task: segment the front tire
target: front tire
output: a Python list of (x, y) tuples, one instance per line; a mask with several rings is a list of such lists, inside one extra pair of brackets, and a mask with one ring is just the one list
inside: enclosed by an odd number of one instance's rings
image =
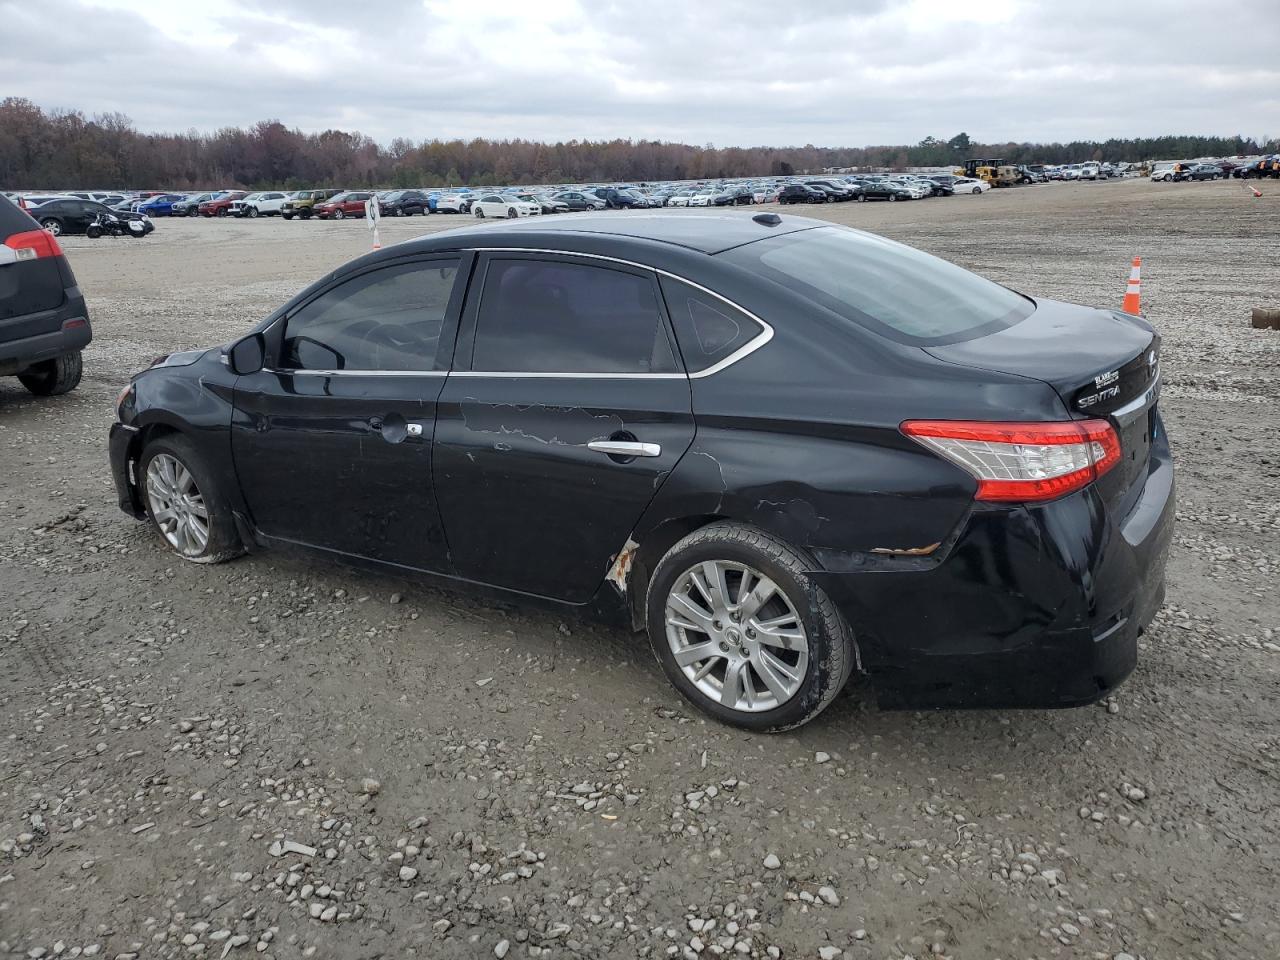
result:
[(726, 723), (756, 731), (776, 732), (803, 725), (827, 707), (847, 682), (856, 658), (854, 643), (848, 627), (827, 594), (804, 573), (813, 564), (782, 541), (758, 529), (735, 523), (716, 523), (693, 532), (671, 548), (656, 568), (646, 597), (648, 630), (654, 651), (670, 682), (699, 709)]
[(253, 218), (258, 218), (260, 215), (260, 211), (255, 207), (250, 207), (247, 212), (247, 216), (252, 219)]
[(36, 396), (53, 396), (68, 393), (80, 384), (82, 373), (82, 359), (80, 351), (74, 351), (40, 363), (18, 375), (18, 379), (29, 392)]
[(346, 213), (341, 209), (336, 209), (333, 214), (333, 219), (337, 220), (341, 220), (345, 219)]
[(198, 563), (218, 563), (239, 555), (243, 550), (229, 504), (190, 441), (181, 435), (169, 435), (146, 445), (138, 469), (148, 514), (166, 544), (183, 559)]
[(507, 213), (507, 219), (515, 219), (519, 216), (515, 208), (508, 208)]

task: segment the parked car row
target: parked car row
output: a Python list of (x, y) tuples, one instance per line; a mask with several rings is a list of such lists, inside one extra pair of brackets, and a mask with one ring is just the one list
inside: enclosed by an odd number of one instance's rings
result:
[(1150, 179), (1154, 182), (1172, 182), (1218, 180), (1232, 177), (1244, 179), (1271, 177), (1280, 179), (1280, 154), (1269, 157), (1190, 161), (1158, 161), (1151, 170)]
[[(369, 201), (376, 199), (381, 217), (445, 214), (513, 218), (569, 212), (674, 207), (730, 207), (774, 203), (786, 205), (878, 200), (897, 201), (958, 194), (979, 195), (991, 189), (991, 179), (959, 175), (955, 173), (818, 175), (656, 184), (565, 185), (560, 187), (411, 188), (377, 191), (328, 187), (289, 191), (224, 190), (187, 193), (148, 191), (135, 193), (83, 192), (60, 194), (23, 194), (20, 203), (31, 211), (53, 203), (95, 203), (115, 213), (141, 216), (147, 222), (159, 217), (264, 218), (340, 220), (365, 217)], [(1086, 163), (1057, 166), (1025, 165), (1016, 168), (1021, 184), (1055, 179), (1102, 179), (1122, 172), (1122, 165)], [(49, 217), (71, 233), (87, 221), (59, 214)], [(1270, 161), (1280, 176), (1280, 161)]]

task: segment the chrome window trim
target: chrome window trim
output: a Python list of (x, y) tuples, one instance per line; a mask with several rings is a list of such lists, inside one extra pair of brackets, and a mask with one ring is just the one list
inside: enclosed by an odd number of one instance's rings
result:
[(474, 377), (618, 379), (656, 378), (661, 379), (686, 378), (703, 379), (723, 370), (766, 345), (775, 334), (772, 326), (752, 312), (724, 296), (690, 279), (650, 265), (604, 255), (557, 249), (506, 247), (468, 247), (476, 253), (513, 253), (548, 254), (604, 261), (652, 272), (684, 283), (724, 303), (746, 315), (761, 326), (761, 332), (733, 353), (704, 370), (692, 373), (535, 373), (512, 371), (455, 371), (450, 375)]
[(563, 379), (618, 380), (652, 379), (663, 380), (703, 379), (718, 373), (766, 345), (773, 338), (774, 328), (754, 313), (719, 293), (685, 277), (650, 265), (611, 256), (556, 249), (505, 247), (470, 247), (468, 251), (479, 253), (540, 253), (604, 261), (652, 272), (683, 283), (738, 310), (761, 326), (761, 332), (733, 353), (704, 370), (693, 373), (551, 372), (501, 371), (418, 371), (263, 369), (265, 373), (320, 376), (441, 377), (512, 379)]
[(395, 371), (352, 369), (347, 370), (285, 369), (270, 368), (264, 367), (262, 372), (279, 375), (301, 375), (330, 377), (335, 376), (409, 377), (443, 377), (449, 375), (448, 371)]
[(633, 373), (583, 372), (576, 373), (564, 372), (481, 371), (480, 371), (454, 371), (448, 374), (452, 377), (467, 378), (517, 379), (567, 379), (622, 380), (644, 379), (667, 380), (687, 380), (691, 376), (685, 373)]

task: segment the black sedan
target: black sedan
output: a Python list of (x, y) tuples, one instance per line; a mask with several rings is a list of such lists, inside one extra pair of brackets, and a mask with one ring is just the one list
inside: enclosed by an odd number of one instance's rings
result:
[(1175, 176), (1175, 180), (1190, 180), (1195, 181), (1216, 180), (1226, 176), (1221, 166), (1204, 163), (1194, 165)]
[(552, 199), (564, 205), (571, 211), (579, 211), (602, 210), (606, 208), (607, 201), (593, 193), (581, 191), (564, 191), (554, 195)]
[(825, 192), (803, 184), (792, 183), (783, 187), (778, 196), (778, 203), (783, 204), (808, 203), (822, 203), (829, 202), (830, 195)]
[(711, 201), (711, 205), (720, 206), (750, 205), (754, 202), (754, 192), (744, 186), (731, 186), (725, 188), (714, 196)]
[(428, 198), (424, 192), (416, 190), (403, 190), (392, 192), (381, 197), (379, 203), (381, 216), (401, 216), (424, 215), (428, 213)]
[(890, 201), (909, 200), (914, 198), (912, 191), (903, 186), (887, 181), (869, 181), (863, 184), (863, 188), (856, 198), (860, 201), (875, 200), (886, 200)]
[(114, 210), (100, 203), (83, 200), (55, 200), (42, 205), (31, 212), (44, 229), (55, 235), (83, 234), (100, 214), (126, 221), (138, 221), (144, 224), (142, 235), (150, 234), (154, 229), (154, 224), (149, 217), (139, 213)]
[(647, 630), (656, 656), (675, 688), (714, 718), (760, 731), (802, 725), (831, 703), (856, 667), (880, 684), (882, 705), (1064, 706), (1097, 701), (1136, 666), (1137, 639), (1160, 605), (1174, 506), (1170, 450), (1158, 409), (1159, 338), (1140, 317), (1028, 297), (898, 243), (805, 217), (690, 213), (631, 217), (538, 217), (438, 233), (363, 256), (319, 280), (229, 346), (170, 355), (136, 376), (120, 396), (109, 449), (120, 506), (154, 525), (161, 543), (187, 561), (214, 562), (271, 546), (303, 547), (351, 563), (487, 589)]
[(855, 189), (848, 183), (839, 183), (829, 180), (811, 180), (804, 183), (828, 194), (833, 201), (844, 201), (853, 200), (859, 191)]

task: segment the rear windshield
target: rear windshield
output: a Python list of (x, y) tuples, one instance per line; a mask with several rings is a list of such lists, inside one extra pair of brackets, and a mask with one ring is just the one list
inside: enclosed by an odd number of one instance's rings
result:
[(722, 252), (721, 257), (778, 283), (833, 312), (896, 341), (918, 345), (937, 345), (975, 338), (1009, 327), (1030, 315), (1036, 307), (1030, 299), (946, 261), (874, 235), (837, 227), (824, 227), (769, 238)]

